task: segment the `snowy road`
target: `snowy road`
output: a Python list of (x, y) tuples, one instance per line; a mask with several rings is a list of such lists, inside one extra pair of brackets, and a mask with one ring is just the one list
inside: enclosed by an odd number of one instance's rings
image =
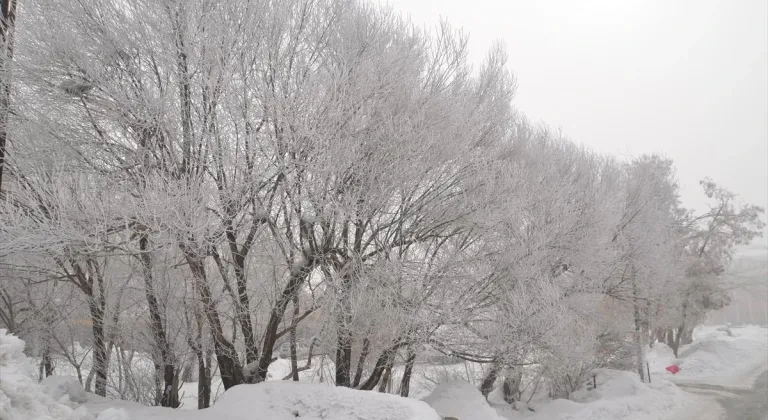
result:
[(724, 409), (725, 415), (720, 420), (768, 420), (768, 371), (764, 371), (756, 380), (751, 390), (739, 389), (707, 384), (694, 384), (692, 383), (680, 384), (681, 388), (692, 393), (716, 399)]

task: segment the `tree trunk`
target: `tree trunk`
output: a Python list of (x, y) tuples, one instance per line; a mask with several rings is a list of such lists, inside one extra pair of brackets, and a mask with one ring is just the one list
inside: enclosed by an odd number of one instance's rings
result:
[(410, 383), (415, 362), (416, 358), (416, 353), (414, 350), (412, 345), (409, 345), (407, 349), (408, 354), (404, 371), (400, 386), (399, 395), (403, 397), (408, 397), (409, 393)]
[(314, 260), (310, 260), (305, 266), (299, 267), (292, 272), (287, 284), (278, 300), (272, 308), (265, 332), (263, 341), (262, 350), (259, 361), (253, 381), (257, 383), (265, 380), (267, 375), (268, 368), (272, 361), (272, 357), (274, 345), (277, 340), (278, 327), (285, 313), (288, 303), (293, 300), (294, 294), (298, 293), (300, 287), (311, 271), (314, 265)]
[(645, 368), (644, 357), (645, 353), (642, 339), (643, 335), (643, 323), (641, 315), (639, 295), (637, 285), (636, 272), (633, 265), (632, 270), (633, 305), (634, 324), (635, 330), (633, 338), (635, 346), (637, 370), (639, 374), (641, 382), (645, 382)]
[(391, 359), (399, 349), (409, 344), (402, 338), (395, 341), (395, 343), (390, 347), (382, 352), (375, 364), (373, 371), (369, 377), (358, 389), (365, 390), (373, 390), (380, 381), (383, 374)]
[(93, 369), (90, 369), (85, 381), (84, 387), (87, 392), (92, 392), (92, 385), (93, 379), (95, 375), (95, 369), (91, 368)]
[(669, 328), (665, 332), (665, 343), (671, 348), (675, 347), (674, 346), (674, 329)]
[(681, 344), (681, 339), (683, 334), (686, 329), (687, 313), (687, 301), (683, 301), (682, 308), (682, 320), (680, 325), (677, 329), (674, 339), (672, 347), (675, 357), (678, 357), (679, 348)]
[(45, 378), (54, 375), (54, 368), (53, 363), (50, 352), (50, 346), (46, 343), (43, 347), (41, 358), (40, 367), (40, 372), (39, 376), (41, 381)]
[(351, 328), (351, 299), (350, 295), (351, 291), (351, 276), (346, 272), (342, 277), (341, 288), (341, 292), (339, 298), (341, 308), (337, 316), (337, 343), (335, 364), (336, 376), (336, 386), (350, 387), (352, 385), (351, 378), (352, 343), (353, 339)]
[(684, 325), (680, 325), (675, 332), (675, 335), (672, 348), (675, 358), (679, 357), (679, 348), (681, 344), (681, 339), (684, 328), (685, 328)]
[(88, 298), (92, 321), (93, 347), (93, 362), (92, 371), (94, 374), (95, 383), (94, 384), (94, 393), (105, 398), (106, 396), (107, 376), (108, 362), (106, 345), (105, 340), (103, 316), (104, 314), (104, 309), (92, 296)]
[(500, 363), (494, 362), (482, 382), (481, 381), (480, 390), (481, 394), (487, 399), (489, 395), (492, 391), (495, 383), (498, 377), (500, 371), (502, 367)]
[(140, 257), (143, 277), (150, 318), (150, 328), (156, 350), (155, 355), (160, 359), (157, 364), (163, 380), (159, 402), (161, 406), (175, 408), (179, 407), (180, 403), (178, 392), (178, 384), (175, 365), (163, 322), (159, 303), (155, 294), (152, 267), (152, 261), (146, 234), (141, 234), (139, 238)]
[(196, 364), (196, 354), (192, 360), (190, 360), (189, 356), (185, 356), (185, 360), (183, 366), (181, 370), (181, 381), (186, 383), (191, 382), (197, 382), (197, 374), (196, 369), (192, 369)]
[(238, 247), (236, 236), (232, 228), (231, 220), (228, 224), (227, 236), (232, 257), (233, 264), (237, 289), (237, 294), (238, 302), (235, 302), (238, 311), (237, 316), (241, 329), (245, 346), (246, 356), (246, 365), (257, 361), (258, 355), (258, 348), (251, 318), (250, 304), (248, 295), (246, 274), (245, 267), (245, 259), (250, 245), (246, 243), (242, 247)]
[(639, 374), (641, 382), (645, 382), (644, 350), (642, 342), (642, 333), (639, 324), (640, 322), (639, 315), (636, 307), (635, 310), (635, 332), (633, 337), (635, 346), (636, 358), (637, 370)]
[(212, 355), (210, 351), (204, 352), (200, 350), (197, 354), (198, 364), (198, 409), (204, 409), (210, 407), (211, 389), (211, 371), (210, 367), (212, 360)]
[(392, 367), (391, 363), (388, 363), (385, 369), (379, 384), (378, 392), (382, 393), (387, 392), (391, 381), (391, 373)]
[(693, 329), (691, 328), (684, 328), (681, 335), (681, 345), (687, 345), (692, 343), (693, 341), (692, 332), (693, 334)]
[(0, 50), (0, 55), (5, 56), (0, 58), (0, 192), (2, 192), (4, 171), (7, 146), (7, 129), (9, 120), (10, 92), (9, 73), (5, 63), (10, 63), (13, 57), (14, 39), (14, 29), (16, 14), (17, 0), (2, 0), (0, 3)]
[(363, 371), (364, 369), (364, 365), (370, 350), (370, 341), (367, 336), (363, 341), (361, 352), (357, 364), (355, 376), (352, 385), (354, 387), (358, 387), (362, 378)]
[(183, 246), (181, 247), (192, 272), (196, 287), (201, 299), (204, 313), (210, 326), (214, 344), (214, 350), (218, 364), (223, 386), (225, 390), (244, 382), (243, 371), (239, 361), (235, 347), (224, 335), (221, 320), (212, 295), (206, 276), (203, 258), (190, 252)]
[(212, 362), (212, 356), (210, 351), (205, 351), (203, 347), (203, 323), (202, 316), (196, 308), (194, 315), (197, 333), (193, 339), (191, 335), (187, 337), (188, 343), (194, 354), (197, 360), (198, 374), (198, 410), (210, 407), (211, 383), (211, 371), (210, 367)]
[(505, 374), (503, 385), (503, 399), (509, 404), (513, 404), (520, 399), (521, 392), (520, 388), (522, 383), (522, 369), (515, 367), (507, 370)]
[(299, 374), (297, 353), (296, 342), (296, 327), (299, 315), (299, 302), (298, 293), (295, 293), (293, 299), (293, 318), (291, 328), (289, 335), (290, 355), (290, 359), (292, 371), (292, 380), (298, 382), (299, 380)]

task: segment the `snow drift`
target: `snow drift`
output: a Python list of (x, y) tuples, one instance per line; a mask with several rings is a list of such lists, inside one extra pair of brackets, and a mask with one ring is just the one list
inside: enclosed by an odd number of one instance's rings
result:
[[(671, 349), (663, 343), (656, 343), (647, 355), (653, 375), (681, 383), (695, 381), (735, 388), (750, 387), (750, 383), (745, 383), (745, 379), (765, 371), (768, 361), (768, 329), (756, 326), (749, 326), (742, 328), (733, 328), (731, 336), (715, 327), (700, 327), (694, 333), (694, 343), (681, 347), (679, 354), (679, 358), (675, 358)], [(673, 376), (663, 368), (672, 364), (678, 364), (682, 370)]]
[(293, 420), (297, 418), (311, 420), (439, 420), (437, 413), (425, 403), (393, 395), (318, 384), (307, 384), (285, 381), (276, 381), (253, 385), (239, 385), (228, 390), (210, 410), (210, 416), (205, 416), (213, 420), (225, 419), (252, 419), (254, 413), (259, 413), (262, 418), (273, 420)]
[(0, 330), (0, 419), (7, 420), (92, 420), (93, 418), (84, 407), (79, 406), (78, 401), (72, 401), (66, 392), (55, 392), (56, 398), (46, 393), (46, 389), (29, 378), (24, 370), (26, 363), (26, 357), (23, 352), (24, 348), (24, 342), (16, 337), (7, 334), (5, 330)]
[(94, 413), (99, 413), (95, 420), (146, 420), (151, 419), (174, 420), (249, 420), (255, 417), (272, 420), (293, 420), (297, 418), (311, 420), (440, 420), (440, 416), (426, 403), (393, 395), (317, 384), (276, 381), (253, 385), (239, 385), (225, 392), (213, 407), (199, 411), (175, 410), (158, 407), (148, 407), (132, 402), (112, 400), (86, 393), (76, 378), (64, 376), (53, 376), (47, 378), (39, 384), (29, 377), (25, 369), (27, 365), (23, 341), (0, 329), (0, 420), (94, 420)]
[(459, 380), (452, 380), (441, 384), (429, 395), (422, 400), (428, 404), (443, 417), (452, 417), (462, 420), (491, 420), (502, 419), (492, 407), (488, 404), (483, 396), (475, 386), (465, 381)]
[(531, 420), (657, 420), (680, 418), (681, 414), (699, 399), (686, 393), (670, 382), (663, 380), (655, 380), (650, 384), (641, 382), (636, 373), (604, 369), (595, 370), (598, 389), (590, 390), (583, 388), (573, 393), (570, 400), (559, 399), (537, 407), (536, 412), (521, 411), (509, 418), (525, 418)]

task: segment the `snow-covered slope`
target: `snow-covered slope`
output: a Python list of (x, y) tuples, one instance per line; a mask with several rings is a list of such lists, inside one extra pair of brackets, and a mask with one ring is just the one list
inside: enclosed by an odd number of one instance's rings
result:
[[(679, 383), (698, 382), (734, 388), (751, 388), (753, 379), (768, 368), (768, 328), (756, 326), (749, 326), (731, 329), (732, 337), (714, 325), (695, 329), (693, 343), (680, 348), (679, 358), (675, 358), (671, 349), (662, 343), (657, 343), (647, 356), (650, 364), (653, 376), (668, 379)], [(681, 371), (674, 376), (663, 369), (672, 364), (680, 365)]]
[(267, 420), (293, 420), (297, 418), (312, 420), (440, 420), (438, 414), (424, 402), (403, 398), (393, 395), (318, 384), (299, 383), (288, 381), (272, 381), (254, 385), (240, 385), (227, 390), (212, 408), (201, 410), (175, 410), (144, 406), (135, 403), (114, 401), (92, 396), (86, 404), (92, 412), (101, 412), (110, 408), (117, 407), (127, 412), (132, 420), (251, 420), (255, 418)]
[(524, 411), (504, 413), (510, 419), (547, 420), (673, 420), (686, 418), (685, 415), (701, 401), (699, 397), (686, 393), (670, 382), (663, 380), (657, 380), (650, 384), (641, 382), (636, 373), (602, 369), (596, 371), (597, 389), (593, 390), (583, 389), (576, 391), (569, 400), (560, 399), (537, 406), (535, 412)]
[(262, 418), (273, 420), (293, 420), (297, 418), (312, 420), (330, 419), (337, 420), (439, 420), (437, 413), (424, 402), (403, 398), (390, 394), (355, 390), (341, 387), (331, 387), (319, 384), (305, 384), (286, 381), (275, 381), (254, 385), (241, 385), (228, 390), (210, 411), (209, 419), (216, 420), (226, 418), (234, 420), (240, 419), (244, 420), (254, 418), (253, 413), (260, 413)]
[(30, 378), (25, 370), (26, 364), (23, 341), (0, 330), (0, 420), (182, 420), (250, 420), (256, 418), (267, 420), (292, 420), (297, 418), (312, 420), (439, 420), (439, 415), (426, 403), (393, 395), (317, 384), (310, 384), (285, 381), (275, 381), (254, 385), (239, 385), (225, 392), (213, 407), (205, 410), (177, 410), (155, 407), (148, 407), (137, 403), (113, 400), (85, 393), (76, 378), (51, 376), (39, 384)]
[(6, 330), (0, 330), (0, 420), (92, 420), (93, 416), (77, 402), (71, 400), (65, 392), (57, 392), (58, 399), (45, 392), (45, 388), (28, 377), (24, 369), (26, 362), (26, 358), (23, 352), (24, 342), (16, 337), (6, 334)]
[(439, 385), (432, 393), (423, 400), (438, 412), (441, 416), (448, 417), (453, 417), (462, 420), (500, 420), (502, 419), (488, 403), (478, 389), (473, 385), (465, 381), (457, 380), (452, 380)]

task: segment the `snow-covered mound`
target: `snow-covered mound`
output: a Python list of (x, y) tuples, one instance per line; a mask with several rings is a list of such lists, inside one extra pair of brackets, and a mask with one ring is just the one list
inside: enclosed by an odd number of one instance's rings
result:
[(86, 409), (71, 401), (67, 395), (61, 394), (58, 398), (54, 398), (45, 392), (44, 388), (28, 377), (25, 372), (26, 358), (23, 353), (24, 342), (16, 337), (7, 334), (5, 330), (0, 330), (0, 420), (89, 420), (93, 419)]
[(55, 400), (60, 400), (64, 396), (68, 397), (71, 402), (80, 403), (85, 403), (88, 399), (87, 394), (80, 383), (77, 378), (69, 376), (50, 376), (42, 380), (40, 384), (43, 388), (44, 392)]
[(584, 388), (573, 393), (570, 400), (556, 400), (536, 408), (536, 412), (520, 411), (516, 418), (522, 417), (531, 420), (663, 420), (677, 418), (690, 407), (697, 403), (697, 398), (681, 390), (673, 384), (664, 380), (655, 380), (650, 384), (641, 382), (637, 374), (630, 372), (601, 369), (596, 371), (597, 389), (591, 390)]
[(720, 372), (736, 367), (748, 361), (766, 357), (765, 347), (755, 346), (751, 340), (743, 339), (736, 339), (732, 341), (720, 340), (706, 341), (692, 344), (680, 352), (681, 367), (685, 372), (683, 376), (694, 376), (698, 377), (715, 375)]
[(664, 343), (658, 342), (660, 343), (654, 343), (653, 347), (646, 353), (646, 359), (650, 366), (649, 366), (654, 376), (662, 372), (665, 372), (665, 368), (673, 364), (681, 364), (682, 362), (675, 357), (672, 349)]
[(441, 384), (429, 395), (423, 399), (443, 417), (452, 417), (462, 420), (491, 420), (502, 419), (492, 407), (488, 404), (483, 396), (475, 386), (465, 381), (459, 380), (451, 380)]
[[(678, 382), (700, 381), (730, 387), (751, 387), (746, 379), (764, 371), (768, 365), (768, 329), (754, 326), (739, 328), (731, 328), (732, 336), (716, 327), (703, 327), (696, 330), (693, 343), (680, 348), (679, 358), (675, 358), (670, 348), (658, 342), (647, 355), (654, 377), (660, 377)], [(672, 364), (678, 364), (682, 370), (674, 376), (663, 368)]]
[(229, 419), (234, 420), (254, 419), (257, 412), (258, 417), (271, 420), (293, 420), (297, 419), (318, 420), (439, 420), (437, 413), (425, 403), (388, 394), (315, 384), (305, 384), (288, 381), (275, 381), (252, 385), (240, 385), (227, 390), (211, 409), (203, 411), (206, 418), (213, 420)]

